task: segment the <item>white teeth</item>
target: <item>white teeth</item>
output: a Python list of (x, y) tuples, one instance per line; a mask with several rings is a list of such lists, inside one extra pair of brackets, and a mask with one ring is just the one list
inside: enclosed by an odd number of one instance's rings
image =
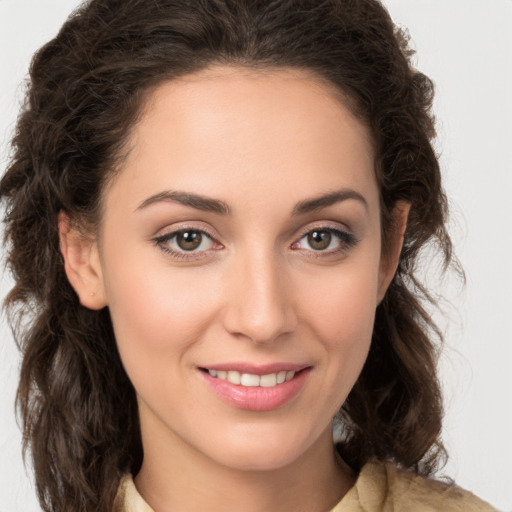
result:
[(249, 387), (256, 387), (260, 385), (260, 377), (256, 375), (249, 374), (243, 373), (240, 380), (241, 385)]
[(239, 372), (237, 371), (228, 371), (227, 374), (227, 380), (232, 383), (238, 385), (242, 384), (241, 383), (241, 377)]
[(261, 376), (260, 379), (260, 386), (263, 387), (271, 387), (276, 386), (277, 382), (277, 374), (273, 373), (275, 374), (270, 374)]
[(290, 380), (295, 376), (296, 371), (284, 371), (260, 376), (246, 373), (241, 374), (240, 372), (235, 371), (208, 370), (208, 372), (211, 376), (222, 380), (226, 380), (233, 384), (248, 387), (272, 387)]

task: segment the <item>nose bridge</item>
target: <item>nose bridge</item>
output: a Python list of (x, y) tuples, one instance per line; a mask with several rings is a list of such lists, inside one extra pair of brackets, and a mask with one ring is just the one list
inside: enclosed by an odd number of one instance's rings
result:
[(284, 264), (272, 249), (260, 250), (249, 250), (238, 258), (236, 277), (229, 291), (228, 304), (225, 319), (225, 326), (231, 333), (244, 336), (257, 343), (271, 342), (283, 334), (291, 332), (295, 326), (295, 316), (288, 292), (287, 274)]

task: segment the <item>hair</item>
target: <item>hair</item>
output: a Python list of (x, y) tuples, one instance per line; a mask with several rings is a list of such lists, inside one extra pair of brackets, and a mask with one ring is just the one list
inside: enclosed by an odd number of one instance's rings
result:
[(406, 34), (395, 27), (386, 9), (376, 0), (93, 0), (85, 3), (69, 17), (56, 37), (38, 51), (31, 62), (29, 87), (12, 144), (12, 157), (0, 189), (5, 211), (5, 240), (8, 245), (7, 264), (16, 281), (5, 302), (17, 342), (23, 356), (17, 402), (25, 439), (24, 449), (30, 448), (38, 495), (43, 511), (112, 511), (121, 475), (139, 470), (143, 458), (135, 392), (123, 368), (116, 345), (108, 308), (96, 312), (81, 306), (66, 277), (60, 252), (57, 219), (62, 210), (86, 232), (94, 231), (101, 219), (101, 195), (107, 181), (122, 168), (123, 146), (148, 94), (161, 83), (218, 64), (260, 69), (298, 69), (308, 71), (340, 90), (354, 114), (371, 129), (375, 147), (375, 171), (380, 191), (383, 246), (394, 227), (391, 213), (398, 200), (408, 201), (411, 207), (398, 269), (382, 303), (378, 306), (370, 351), (361, 375), (338, 414), (344, 428), (339, 447), (344, 459), (356, 469), (373, 459), (390, 461), (428, 476), (433, 473), (446, 456), (441, 440), (442, 402), (436, 367), (442, 337), (425, 308), (436, 303), (416, 276), (421, 249), (426, 245), (437, 247), (446, 267), (453, 260), (451, 242), (446, 230), (447, 202), (441, 186), (438, 160), (434, 148), (433, 83), (414, 68)]

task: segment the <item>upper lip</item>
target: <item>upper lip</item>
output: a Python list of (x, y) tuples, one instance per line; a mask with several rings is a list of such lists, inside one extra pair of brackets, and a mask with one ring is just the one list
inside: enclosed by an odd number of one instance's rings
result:
[(256, 375), (266, 375), (276, 373), (283, 371), (292, 371), (297, 372), (311, 366), (307, 364), (288, 363), (286, 362), (279, 362), (261, 365), (245, 362), (233, 362), (231, 363), (221, 363), (201, 366), (200, 368), (207, 370), (226, 371), (237, 371), (241, 373)]

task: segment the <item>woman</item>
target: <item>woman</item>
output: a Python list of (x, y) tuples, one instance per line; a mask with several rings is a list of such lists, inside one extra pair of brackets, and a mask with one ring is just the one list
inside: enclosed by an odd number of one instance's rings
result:
[[(427, 242), (436, 241), (448, 265), (452, 249), (445, 228), (446, 207), (434, 151), (430, 80), (410, 67), (407, 45), (380, 4), (374, 1), (328, 2), (90, 1), (69, 19), (58, 36), (41, 50), (33, 62), (28, 107), (19, 122), (13, 161), (0, 186), (7, 208), (7, 236), (12, 244), (8, 259), (17, 283), (7, 301), (14, 313), (30, 305), (32, 322), (17, 332), (24, 352), (19, 402), (44, 510), (313, 510), (411, 509), (424, 510), (492, 510), (485, 504), (462, 490), (426, 479), (442, 462), (440, 394), (435, 372), (436, 330), (421, 304), (429, 296), (413, 275), (418, 252)], [(336, 448), (332, 441), (331, 422), (334, 415), (341, 435)]]

